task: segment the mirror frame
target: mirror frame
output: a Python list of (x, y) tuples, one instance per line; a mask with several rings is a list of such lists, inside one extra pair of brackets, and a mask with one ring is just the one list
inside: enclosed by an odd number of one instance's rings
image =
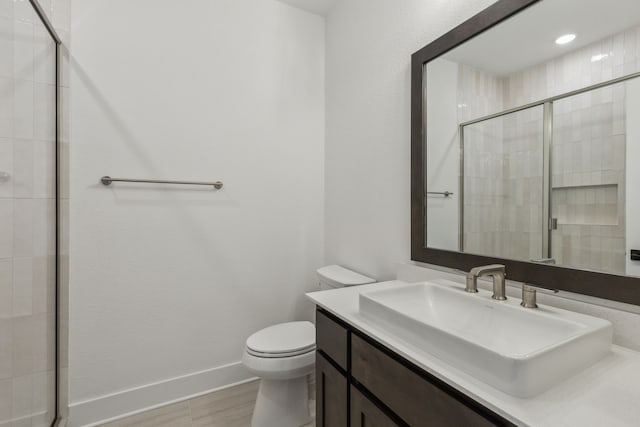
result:
[(498, 0), (498, 1), (413, 54), (411, 68), (411, 260), (466, 271), (476, 266), (499, 263), (505, 265), (509, 279), (549, 289), (566, 291), (640, 306), (640, 278), (551, 265), (547, 265), (432, 248), (427, 247), (426, 236), (426, 181), (425, 177), (426, 125), (423, 119), (426, 109), (423, 94), (427, 92), (424, 86), (426, 71), (426, 64), (468, 40), (509, 18), (541, 0)]

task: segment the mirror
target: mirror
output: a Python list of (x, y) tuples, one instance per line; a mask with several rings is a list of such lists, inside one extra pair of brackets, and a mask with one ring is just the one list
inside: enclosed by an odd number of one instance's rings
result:
[[(480, 33), (449, 50), (442, 41), (426, 47), (446, 51), (422, 63), (422, 178), (422, 246), (431, 249), (527, 262), (549, 263), (574, 269), (640, 277), (640, 261), (632, 259), (631, 250), (640, 249), (640, 227), (634, 220), (640, 219), (640, 190), (633, 184), (640, 182), (640, 167), (634, 164), (640, 157), (640, 3), (636, 0), (543, 0), (530, 2), (502, 0), (484, 13), (499, 23), (486, 30), (472, 20), (458, 28), (458, 34)], [(528, 2), (532, 5), (503, 21), (504, 7), (515, 10)]]

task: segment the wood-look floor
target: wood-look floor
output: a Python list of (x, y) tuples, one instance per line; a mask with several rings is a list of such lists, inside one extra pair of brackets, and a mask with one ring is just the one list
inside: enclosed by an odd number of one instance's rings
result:
[[(102, 425), (101, 427), (249, 427), (259, 384), (258, 380), (247, 383), (182, 402), (169, 405)], [(313, 422), (303, 427), (314, 427), (316, 422)]]

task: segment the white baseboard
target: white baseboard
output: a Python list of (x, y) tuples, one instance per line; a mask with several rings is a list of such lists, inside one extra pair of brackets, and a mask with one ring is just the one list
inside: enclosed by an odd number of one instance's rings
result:
[(227, 365), (178, 377), (83, 401), (71, 403), (69, 407), (69, 414), (68, 427), (90, 427), (176, 402), (192, 398), (254, 379), (254, 378), (240, 362)]

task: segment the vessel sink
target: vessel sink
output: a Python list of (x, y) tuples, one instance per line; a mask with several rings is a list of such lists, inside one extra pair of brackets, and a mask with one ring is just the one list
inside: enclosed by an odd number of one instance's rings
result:
[(605, 320), (560, 309), (543, 306), (536, 309), (527, 309), (519, 306), (519, 299), (513, 298), (503, 301), (492, 300), (490, 292), (482, 290), (475, 294), (464, 292), (463, 285), (447, 280), (433, 280), (428, 282), (400, 285), (390, 289), (362, 292), (359, 297), (360, 315), (368, 322), (422, 352), (427, 353), (507, 394), (522, 398), (532, 397), (592, 365), (611, 351), (612, 324)]

